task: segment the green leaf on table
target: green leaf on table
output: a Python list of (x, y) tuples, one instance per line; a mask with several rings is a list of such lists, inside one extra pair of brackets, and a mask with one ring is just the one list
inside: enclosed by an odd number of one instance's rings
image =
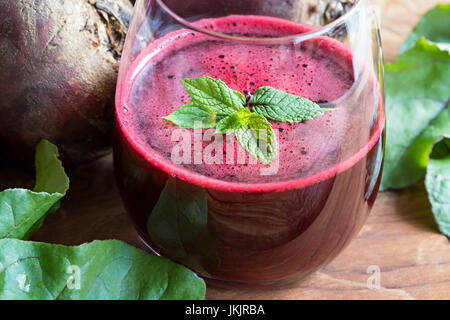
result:
[(58, 158), (59, 157), (58, 148), (47, 140), (42, 140), (38, 145), (36, 151), (35, 165), (36, 169), (36, 183), (34, 189), (35, 192), (57, 193), (64, 195), (69, 188), (69, 179), (65, 172), (61, 162)]
[(0, 192), (0, 239), (5, 238), (9, 238), (26, 239), (41, 226), (43, 221), (48, 214), (53, 212), (58, 205), (58, 201), (64, 196), (69, 187), (69, 180), (58, 157), (58, 150), (54, 145), (44, 139), (37, 145), (35, 162), (36, 168), (36, 182), (34, 191), (23, 189), (10, 189)]
[(0, 193), (0, 238), (9, 238), (26, 239), (31, 235), (33, 231), (39, 228), (41, 224), (41, 220), (58, 200), (62, 197), (60, 194), (37, 193), (25, 189), (8, 189)]
[(215, 237), (208, 227), (207, 216), (207, 204), (206, 193), (204, 189), (182, 181), (169, 177), (163, 190), (162, 191), (156, 204), (149, 216), (147, 223), (147, 230), (152, 241), (156, 246), (160, 248), (161, 253), (165, 253), (173, 259), (182, 263), (196, 270), (201, 270), (205, 274), (209, 274), (217, 269), (219, 262)]
[(391, 64), (386, 64), (385, 69), (387, 117), (386, 130), (387, 134), (386, 141), (386, 149), (381, 189), (398, 189), (410, 186), (420, 180), (425, 175), (428, 155), (434, 142), (443, 135), (450, 134), (450, 112), (449, 108), (450, 90), (450, 53), (423, 39), (416, 41), (415, 46), (400, 56), (396, 62)]
[(312, 119), (323, 114), (331, 109), (322, 108), (317, 104), (307, 99), (284, 92), (273, 88), (269, 86), (264, 86), (259, 88), (250, 99), (250, 103), (252, 106), (252, 111), (259, 114), (263, 115), (268, 119), (278, 121), (294, 123)]
[(450, 238), (450, 135), (439, 140), (434, 144), (431, 152), (430, 152), (426, 176), (425, 181), (425, 185), (428, 193), (428, 197), (432, 206), (432, 211), (435, 219), (441, 232)]
[(209, 128), (215, 128), (217, 119), (220, 119), (215, 111), (196, 105), (192, 100), (174, 111), (169, 115), (163, 118), (170, 121), (176, 125), (181, 128), (188, 128), (193, 129), (198, 124), (200, 124), (200, 128), (208, 129)]
[(443, 44), (450, 43), (450, 4), (438, 4), (424, 15), (418, 23), (409, 37), (403, 44), (399, 52), (402, 53), (413, 47), (415, 42), (422, 37), (430, 41)]
[(87, 300), (158, 299), (203, 299), (205, 295), (205, 285), (203, 280), (199, 278), (192, 272), (163, 258), (148, 254), (117, 240), (97, 241), (90, 243), (72, 247), (11, 239), (1, 239), (0, 244), (0, 299), (26, 300), (31, 299)]
[(204, 76), (199, 78), (186, 78), (182, 79), (183, 84), (187, 92), (191, 97), (193, 102), (194, 102), (199, 106), (215, 111), (219, 115), (228, 115), (237, 111), (238, 109), (243, 107), (246, 101), (245, 96), (239, 92), (231, 89), (221, 80), (212, 78), (208, 76)]

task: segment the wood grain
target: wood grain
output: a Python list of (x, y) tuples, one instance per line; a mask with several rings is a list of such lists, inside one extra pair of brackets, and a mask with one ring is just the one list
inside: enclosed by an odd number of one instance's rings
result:
[[(439, 234), (432, 217), (423, 183), (419, 183), (416, 187), (398, 192), (382, 192), (378, 197), (369, 219), (356, 239), (330, 264), (289, 289), (269, 290), (253, 290), (249, 291), (208, 287), (207, 299), (450, 299), (450, 244), (447, 238)], [(46, 219), (44, 226), (33, 236), (32, 240), (71, 245), (79, 244), (97, 239), (120, 239), (140, 248), (145, 249), (124, 211), (114, 181), (111, 155), (70, 173), (71, 188), (63, 202), (60, 210)], [(391, 61), (395, 59), (401, 42), (405, 39), (422, 14), (439, 1), (429, 0), (381, 0), (375, 1), (379, 6), (381, 14), (382, 36), (386, 60)], [(18, 169), (0, 165), (0, 189), (15, 186), (28, 186), (32, 184), (32, 174), (28, 174)], [(378, 266), (381, 271), (381, 289), (368, 289), (366, 284), (370, 274), (366, 272), (369, 266)]]

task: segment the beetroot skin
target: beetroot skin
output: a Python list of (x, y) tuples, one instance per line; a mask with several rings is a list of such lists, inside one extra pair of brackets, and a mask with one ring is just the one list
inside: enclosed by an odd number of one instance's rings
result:
[(128, 0), (16, 0), (14, 1), (0, 1), (0, 143), (0, 153), (4, 155), (12, 153), (26, 159), (32, 159), (35, 146), (41, 139), (46, 138), (58, 146), (65, 165), (71, 166), (79, 164), (104, 154), (109, 150), (111, 129), (113, 120), (114, 92), (121, 51), (132, 5)]

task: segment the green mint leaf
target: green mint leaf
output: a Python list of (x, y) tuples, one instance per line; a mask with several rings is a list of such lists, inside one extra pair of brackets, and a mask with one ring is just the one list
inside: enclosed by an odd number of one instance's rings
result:
[(207, 129), (210, 128), (214, 128), (218, 117), (216, 112), (212, 110), (208, 110), (207, 108), (199, 106), (192, 101), (191, 101), (181, 106), (169, 115), (163, 118), (170, 121), (176, 125), (181, 128), (187, 128), (194, 129), (196, 124), (201, 124), (201, 128)]
[(149, 217), (147, 223), (147, 229), (151, 239), (162, 251), (162, 253), (177, 261), (182, 261), (187, 266), (196, 270), (201, 270), (205, 274), (209, 274), (216, 270), (219, 265), (219, 258), (217, 252), (216, 241), (214, 236), (209, 229), (207, 221), (208, 215), (206, 193), (204, 189), (173, 178), (168, 178), (165, 186), (160, 195), (158, 200)]
[(271, 124), (270, 124), (264, 116), (260, 114), (252, 114), (248, 122), (250, 129), (254, 130), (257, 140), (262, 139), (268, 142), (268, 143), (272, 143), (272, 138), (273, 140), (274, 135)]
[(223, 116), (232, 114), (238, 110), (238, 109), (243, 107), (246, 101), (245, 96), (239, 92), (231, 89), (221, 80), (212, 78), (208, 76), (197, 78), (184, 78), (182, 81), (186, 90), (191, 97), (193, 102), (200, 106), (216, 112), (219, 115)]
[(217, 123), (216, 130), (220, 133), (228, 134), (232, 133), (237, 129), (242, 126), (247, 126), (249, 123), (249, 119), (251, 118), (252, 114), (247, 108), (241, 108), (235, 113), (231, 115), (224, 118)]
[[(276, 155), (276, 143), (273, 130), (267, 119), (286, 122), (300, 122), (313, 119), (331, 109), (322, 108), (317, 104), (307, 99), (286, 93), (268, 86), (260, 87), (247, 103), (244, 94), (229, 88), (222, 80), (206, 76), (198, 78), (185, 78), (181, 80), (192, 100), (167, 116), (163, 118), (172, 122), (182, 128), (194, 128), (196, 122), (202, 121), (202, 128), (216, 128), (217, 132), (227, 134), (234, 133), (237, 140), (246, 151), (264, 163), (270, 163)], [(252, 111), (248, 110), (247, 105), (252, 105)]]
[(226, 117), (219, 121), (216, 126), (216, 130), (218, 133), (229, 134), (233, 133), (236, 129), (242, 126), (237, 115), (235, 114)]
[(246, 125), (249, 124), (249, 121), (253, 114), (248, 108), (241, 108), (236, 112), (237, 118), (238, 116), (239, 121), (242, 125)]
[(425, 174), (428, 155), (434, 142), (440, 137), (450, 133), (450, 110), (449, 106), (450, 68), (450, 53), (423, 39), (416, 41), (414, 47), (402, 54), (395, 63), (385, 65), (385, 80), (387, 113), (386, 132), (386, 149), (381, 186), (381, 190), (390, 188), (395, 189), (405, 188), (419, 181)]
[[(402, 53), (413, 47), (417, 40), (423, 37), (430, 41), (443, 44), (447, 44), (450, 43), (450, 4), (438, 4), (423, 16), (416, 26), (414, 30), (402, 46), (399, 53)], [(448, 46), (446, 50), (450, 49)]]
[(228, 134), (234, 134), (239, 144), (254, 157), (267, 164), (272, 161), (276, 154), (276, 146), (274, 143), (274, 133), (271, 125), (263, 115), (251, 113), (247, 108), (242, 108), (235, 113), (222, 119), (216, 126), (216, 130), (221, 133)]
[(272, 128), (270, 124), (265, 128), (268, 129), (261, 134), (261, 131), (252, 129), (248, 126), (242, 126), (234, 130), (234, 134), (236, 139), (243, 148), (245, 150), (252, 156), (259, 160), (263, 163), (270, 164), (275, 157), (277, 152), (277, 146), (276, 142), (275, 135)]
[(27, 300), (31, 299), (48, 300), (96, 300), (147, 299), (203, 299), (205, 295), (205, 282), (187, 269), (158, 256), (147, 254), (122, 242), (115, 240), (99, 241), (72, 247), (12, 239), (1, 239), (0, 244), (0, 300)]
[(439, 140), (434, 144), (430, 153), (428, 163), (425, 181), (425, 185), (428, 193), (428, 197), (432, 206), (432, 211), (440, 231), (448, 237), (450, 237), (450, 136), (446, 136)]
[(0, 239), (5, 238), (9, 238), (26, 239), (41, 226), (45, 216), (55, 211), (54, 209), (58, 207), (58, 202), (65, 194), (69, 186), (69, 180), (58, 158), (58, 150), (54, 145), (44, 139), (38, 145), (36, 151), (36, 183), (34, 191), (23, 189), (10, 189), (0, 192)]
[(299, 97), (273, 88), (268, 86), (264, 86), (259, 88), (251, 98), (249, 103), (253, 106), (252, 111), (256, 113), (264, 115), (268, 119), (284, 122), (288, 122), (292, 123), (297, 122), (301, 122), (307, 120), (311, 120), (318, 116), (322, 115), (331, 109), (322, 108), (317, 104), (305, 98)]

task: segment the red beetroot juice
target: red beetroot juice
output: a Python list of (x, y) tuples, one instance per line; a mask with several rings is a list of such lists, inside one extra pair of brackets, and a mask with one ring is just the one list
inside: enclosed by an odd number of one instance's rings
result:
[[(264, 284), (289, 282), (302, 277), (330, 261), (356, 236), (366, 219), (377, 194), (382, 164), (384, 116), (380, 91), (375, 77), (362, 66), (358, 67), (351, 53), (342, 43), (327, 37), (314, 38), (295, 45), (262, 45), (227, 42), (187, 30), (177, 30), (154, 42), (136, 58), (117, 94), (116, 115), (115, 164), (119, 189), (125, 205), (142, 239), (156, 252), (188, 267), (209, 279), (252, 284)], [(234, 146), (233, 164), (227, 163), (225, 144), (222, 163), (192, 163), (174, 163), (170, 155), (180, 141), (172, 141), (174, 132), (180, 129), (161, 118), (190, 100), (180, 79), (200, 77), (205, 75), (221, 79), (232, 88), (252, 95), (258, 87), (267, 85), (314, 101), (333, 110), (313, 120), (295, 124), (271, 122), (279, 135), (277, 169), (273, 175), (261, 175), (261, 169), (269, 166), (249, 161), (248, 154), (245, 163), (236, 163), (240, 147)], [(224, 18), (204, 20), (198, 23), (216, 31), (236, 35), (259, 37), (281, 36), (311, 31), (310, 27), (274, 18), (250, 16), (231, 16)], [(186, 129), (193, 147), (195, 143), (194, 130)], [(200, 141), (204, 150), (210, 141)]]

